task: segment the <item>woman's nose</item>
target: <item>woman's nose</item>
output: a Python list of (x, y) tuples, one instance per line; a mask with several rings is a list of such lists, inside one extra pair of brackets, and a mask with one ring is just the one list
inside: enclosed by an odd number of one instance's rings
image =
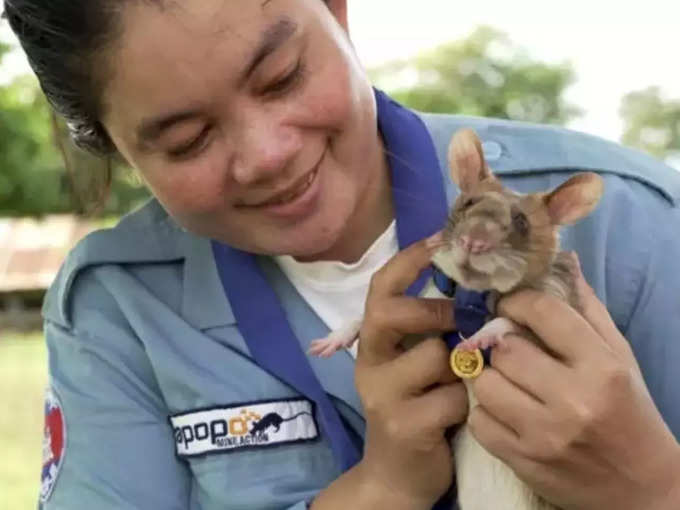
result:
[(233, 161), (232, 176), (235, 181), (242, 185), (246, 185), (261, 181), (269, 180), (284, 172), (293, 163), (302, 146), (299, 130), (290, 126), (282, 125), (274, 120), (261, 117), (259, 121), (251, 120), (243, 130), (236, 147), (236, 156)]

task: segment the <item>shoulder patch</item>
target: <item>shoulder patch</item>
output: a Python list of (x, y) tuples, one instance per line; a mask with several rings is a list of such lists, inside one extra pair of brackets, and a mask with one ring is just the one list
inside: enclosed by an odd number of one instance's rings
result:
[(45, 415), (44, 432), (42, 448), (43, 456), (41, 476), (40, 501), (43, 503), (47, 502), (53, 491), (60, 471), (63, 464), (66, 447), (66, 430), (65, 421), (60, 400), (51, 386), (46, 390), (45, 401)]
[(287, 399), (235, 404), (227, 406), (198, 409), (170, 416), (169, 420), (173, 428), (177, 456), (181, 458), (191, 457), (215, 453), (226, 453), (244, 449), (264, 448), (287, 444), (311, 441), (319, 437), (314, 403), (306, 399)]

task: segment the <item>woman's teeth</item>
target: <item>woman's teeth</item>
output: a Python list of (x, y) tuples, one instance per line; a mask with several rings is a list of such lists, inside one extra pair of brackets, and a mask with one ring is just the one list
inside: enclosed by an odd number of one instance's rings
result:
[(310, 186), (316, 176), (317, 170), (311, 172), (307, 178), (297, 189), (293, 190), (275, 201), (273, 201), (268, 205), (282, 205), (286, 203), (290, 202), (294, 200), (303, 194)]

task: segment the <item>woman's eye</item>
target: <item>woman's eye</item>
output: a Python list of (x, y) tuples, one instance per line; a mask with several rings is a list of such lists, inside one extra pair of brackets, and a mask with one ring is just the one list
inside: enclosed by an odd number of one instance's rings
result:
[(200, 151), (204, 147), (210, 131), (210, 127), (206, 126), (199, 134), (199, 135), (188, 142), (169, 150), (168, 151), (168, 155), (172, 158), (182, 158), (190, 156)]
[(303, 74), (304, 68), (302, 61), (300, 59), (292, 71), (266, 87), (263, 91), (264, 94), (278, 94), (286, 91), (294, 86), (299, 81)]
[(479, 202), (480, 199), (475, 197), (474, 197), (466, 199), (463, 203), (463, 208), (466, 209), (473, 206), (474, 205)]

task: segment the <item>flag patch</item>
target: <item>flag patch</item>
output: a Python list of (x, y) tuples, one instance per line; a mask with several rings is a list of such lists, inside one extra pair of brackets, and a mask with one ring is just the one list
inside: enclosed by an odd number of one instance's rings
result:
[(66, 444), (66, 428), (61, 404), (58, 397), (50, 386), (46, 391), (45, 400), (45, 407), (44, 411), (45, 415), (44, 432), (42, 448), (43, 456), (41, 478), (40, 500), (43, 504), (48, 500), (53, 490), (57, 480), (58, 475), (63, 464)]
[(171, 416), (169, 419), (173, 428), (177, 456), (188, 457), (213, 453), (224, 453), (247, 448), (259, 448), (315, 440), (319, 435), (314, 413), (314, 404), (306, 399), (262, 401), (257, 402), (196, 410)]

